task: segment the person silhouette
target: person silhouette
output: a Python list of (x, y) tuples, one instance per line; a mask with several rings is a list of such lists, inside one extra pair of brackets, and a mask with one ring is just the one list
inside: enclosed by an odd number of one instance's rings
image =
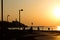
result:
[(47, 29), (50, 30), (50, 28)]

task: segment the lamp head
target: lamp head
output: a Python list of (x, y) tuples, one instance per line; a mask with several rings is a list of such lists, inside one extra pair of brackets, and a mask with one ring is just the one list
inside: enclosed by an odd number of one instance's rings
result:
[(22, 11), (23, 11), (23, 9), (19, 10)]

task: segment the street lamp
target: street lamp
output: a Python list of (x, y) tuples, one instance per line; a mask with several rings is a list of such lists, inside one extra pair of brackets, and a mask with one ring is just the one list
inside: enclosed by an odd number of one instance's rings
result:
[(3, 0), (1, 0), (1, 21), (3, 21)]
[(20, 18), (21, 14), (20, 16), (20, 11), (24, 11), (23, 10), (24, 9), (19, 10), (19, 21), (20, 23)]
[(7, 15), (7, 23), (8, 21), (8, 17), (11, 15)]

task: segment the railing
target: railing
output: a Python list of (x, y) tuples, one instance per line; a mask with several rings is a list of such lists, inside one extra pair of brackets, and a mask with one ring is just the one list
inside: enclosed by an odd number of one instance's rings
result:
[(29, 29), (34, 30), (54, 30), (54, 28), (46, 27), (11, 27), (13, 28), (10, 27), (7, 29), (12, 30), (31, 30)]

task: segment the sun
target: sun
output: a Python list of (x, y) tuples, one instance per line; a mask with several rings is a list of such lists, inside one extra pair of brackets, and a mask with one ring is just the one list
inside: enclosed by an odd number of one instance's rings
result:
[(60, 26), (57, 26), (57, 30), (59, 30), (60, 32)]
[(60, 7), (57, 7), (54, 9), (54, 13), (55, 17), (60, 18)]

